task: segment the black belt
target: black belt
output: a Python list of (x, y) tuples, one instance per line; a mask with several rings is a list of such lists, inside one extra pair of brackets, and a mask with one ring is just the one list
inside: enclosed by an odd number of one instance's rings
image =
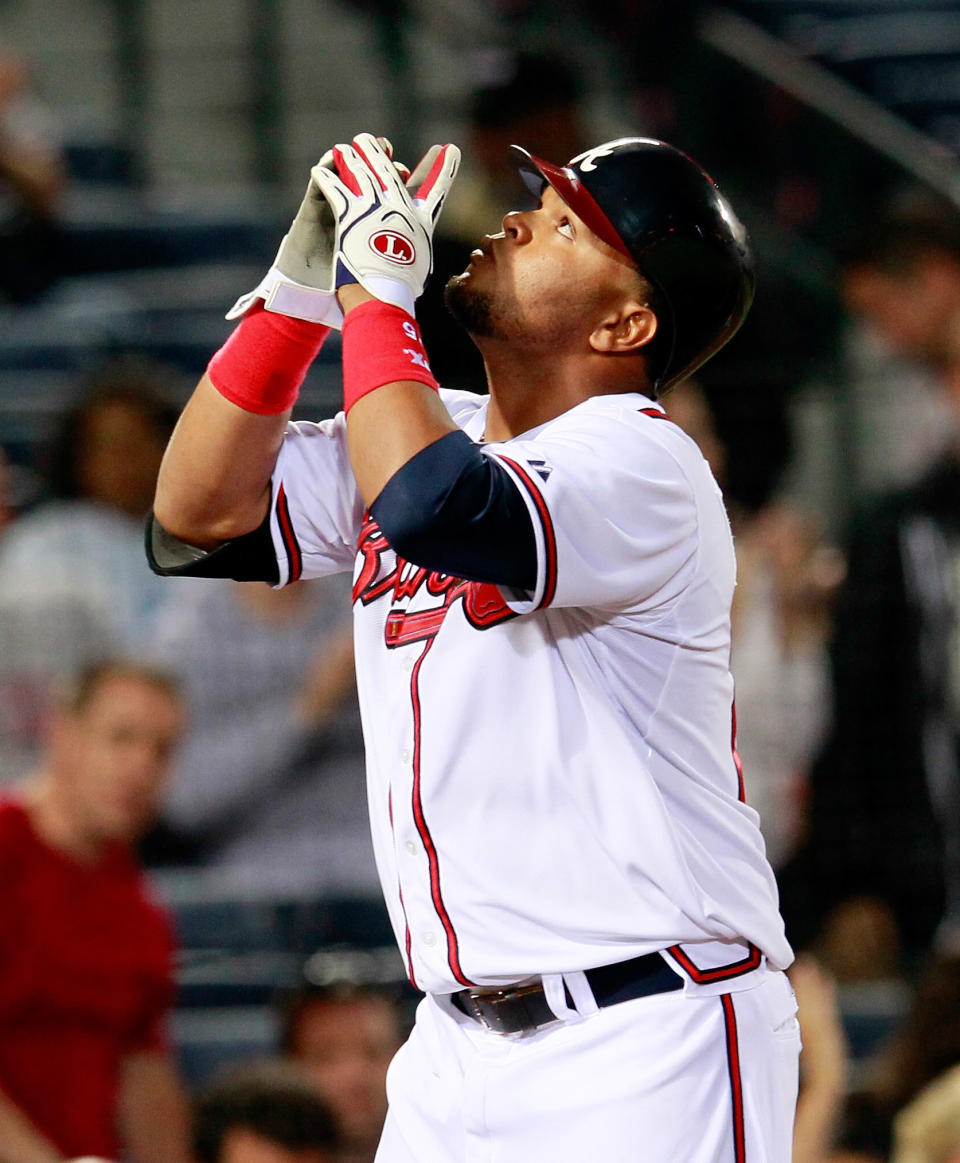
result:
[[(494, 1032), (508, 1034), (530, 1031), (558, 1020), (547, 1003), (542, 981), (501, 990), (467, 989), (449, 995), (451, 1002), (462, 1012)], [(598, 1006), (602, 1008), (625, 1001), (681, 989), (684, 981), (657, 952), (626, 961), (586, 970), (585, 975)]]

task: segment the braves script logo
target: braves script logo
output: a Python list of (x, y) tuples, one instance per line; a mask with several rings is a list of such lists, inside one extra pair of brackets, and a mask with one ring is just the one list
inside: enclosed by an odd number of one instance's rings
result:
[[(493, 584), (470, 581), (418, 567), (396, 555), (393, 567), (384, 569), (384, 554), (394, 554), (377, 523), (367, 514), (362, 525), (357, 549), (363, 560), (353, 590), (353, 599), (367, 605), (388, 593), (394, 605), (387, 617), (384, 640), (389, 648), (419, 641), (428, 641), (436, 636), (449, 610), (457, 600), (462, 599), (464, 616), (475, 629), (483, 630), (518, 616), (505, 603), (497, 587)], [(438, 600), (436, 605), (414, 611), (398, 608), (399, 604), (412, 598), (423, 589)]]
[(404, 236), (394, 231), (382, 230), (371, 236), (369, 243), (370, 248), (381, 257), (398, 265), (412, 265), (416, 258), (416, 251), (411, 241)]

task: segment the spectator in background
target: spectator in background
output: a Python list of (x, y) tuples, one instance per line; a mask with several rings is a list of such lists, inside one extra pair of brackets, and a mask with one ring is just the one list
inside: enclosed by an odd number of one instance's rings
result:
[[(960, 572), (960, 233), (954, 220), (907, 216), (881, 221), (847, 259), (843, 287), (850, 309), (864, 316), (899, 352), (924, 361), (936, 373), (953, 417), (950, 449), (919, 481), (860, 504), (849, 539), (848, 573), (839, 595), (831, 654), (835, 695), (835, 725), (813, 775), (809, 840), (781, 880), (783, 910), (794, 945), (808, 944), (826, 924), (835, 945), (852, 953), (869, 917), (873, 928), (894, 921), (893, 937), (914, 962), (937, 931), (941, 949), (955, 948), (960, 922), (960, 598), (956, 585)], [(863, 975), (875, 975), (877, 958), (860, 944)], [(898, 406), (909, 410), (912, 399), (904, 395)]]
[(228, 884), (232, 893), (310, 898), (329, 892), (379, 895), (366, 806), (363, 755), (355, 688), (349, 583), (346, 577), (296, 583), (277, 591), (262, 583), (215, 580), (173, 595), (158, 613), (154, 655), (181, 676), (191, 706), (191, 724), (166, 799), (162, 829), (149, 846), (146, 858), (164, 862), (198, 860), (212, 879)]
[(226, 1075), (208, 1088), (197, 1100), (193, 1117), (192, 1138), (194, 1163), (337, 1163), (337, 1136), (333, 1115), (310, 1084), (293, 1068), (276, 1062), (245, 1066)]
[(800, 1061), (801, 1082), (795, 1121), (792, 1163), (825, 1163), (829, 1160), (839, 1131), (846, 1092), (848, 1068), (848, 1050), (840, 1013), (835, 983), (812, 958), (800, 957), (789, 970), (789, 977), (796, 993), (803, 1045)]
[(879, 1059), (872, 1073), (867, 1090), (876, 1110), (888, 1120), (919, 1095), (921, 1091), (946, 1071), (960, 1064), (960, 955), (933, 956), (921, 973), (909, 1014)]
[(889, 214), (872, 223), (849, 244), (843, 258), (842, 291), (847, 308), (870, 325), (896, 351), (927, 364), (948, 384), (960, 373), (960, 224), (953, 213), (920, 203), (916, 208)]
[(166, 675), (129, 662), (105, 662), (82, 672), (66, 691), (50, 725), (49, 742), (39, 767), (23, 785), (0, 801), (0, 882), (4, 890), (0, 917), (0, 1163), (54, 1163), (68, 1155), (118, 1156), (122, 1142), (133, 1163), (187, 1163), (187, 1107), (167, 1041), (166, 1022), (173, 998), (172, 963), (173, 940), (167, 915), (151, 900), (130, 848), (155, 813), (182, 724), (182, 706), (175, 687)]
[(370, 1163), (374, 1158), (387, 1109), (386, 1071), (404, 1036), (397, 999), (383, 988), (342, 982), (322, 987), (306, 987), (285, 998), (281, 1020), (281, 1045), (284, 1055), (301, 1067), (334, 1112), (343, 1142), (342, 1163)]
[[(847, 479), (856, 481), (859, 492), (885, 492), (914, 483), (949, 450), (957, 422), (943, 385), (956, 363), (956, 320), (960, 299), (956, 259), (960, 236), (960, 220), (955, 209), (944, 209), (916, 193), (909, 193), (878, 220), (870, 219), (839, 250), (838, 286), (847, 315), (845, 354), (847, 437), (849, 442)], [(848, 520), (852, 514), (850, 505), (841, 509)], [(911, 407), (901, 406), (906, 393)]]
[(29, 69), (27, 63), (15, 53), (0, 47), (0, 296), (14, 303), (25, 303), (37, 297), (56, 277), (61, 260), (57, 219), (59, 199), (65, 185), (66, 169), (50, 126), (49, 117), (29, 91)]
[(121, 361), (98, 372), (75, 405), (61, 418), (50, 454), (48, 472), (54, 499), (17, 519), (4, 533), (0, 550), (0, 781), (22, 775), (35, 759), (46, 714), (53, 677), (111, 653), (141, 653), (149, 637), (155, 606), (171, 593), (149, 569), (143, 557), (143, 527), (162, 454), (175, 416), (160, 390), (165, 381), (156, 368), (136, 361)]
[(162, 592), (143, 560), (143, 522), (150, 509), (159, 464), (177, 414), (165, 394), (168, 372), (133, 356), (105, 366), (91, 377), (78, 400), (59, 420), (48, 458), (47, 473), (54, 499), (22, 518), (6, 539), (0, 559), (0, 587), (7, 593), (18, 587), (27, 593), (44, 595), (65, 588), (79, 594), (100, 615), (118, 646), (137, 649), (146, 641), (158, 596)]
[(895, 1117), (894, 1142), (891, 1163), (960, 1163), (960, 1067), (955, 1067), (932, 1083), (906, 1108)]

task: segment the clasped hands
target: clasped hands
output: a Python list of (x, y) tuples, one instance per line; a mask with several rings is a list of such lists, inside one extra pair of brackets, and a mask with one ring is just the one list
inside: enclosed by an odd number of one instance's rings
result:
[(432, 232), (459, 166), (460, 151), (454, 144), (432, 145), (412, 173), (393, 160), (390, 142), (365, 133), (328, 151), (313, 168), (305, 196), (270, 270), (257, 288), (241, 297), (227, 315), (228, 320), (243, 316), (259, 298), (268, 310), (340, 328), (344, 315), (336, 294), (339, 287), (356, 282), (374, 297), (411, 313), (432, 268)]

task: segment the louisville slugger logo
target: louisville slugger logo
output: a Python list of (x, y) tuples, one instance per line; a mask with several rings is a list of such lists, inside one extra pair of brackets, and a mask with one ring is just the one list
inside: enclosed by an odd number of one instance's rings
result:
[(398, 265), (412, 265), (416, 259), (416, 251), (410, 240), (397, 232), (386, 230), (382, 230), (371, 236), (369, 243), (370, 248), (381, 257)]
[[(388, 594), (395, 606), (388, 614), (385, 627), (385, 645), (393, 647), (434, 638), (452, 606), (460, 599), (466, 620), (477, 629), (483, 630), (518, 616), (505, 603), (498, 588), (492, 584), (466, 580), (413, 565), (394, 553), (375, 520), (368, 515), (363, 523), (358, 541), (358, 551), (362, 560), (353, 591), (353, 600), (366, 605)], [(398, 608), (397, 604), (413, 598), (423, 590), (438, 600), (436, 605), (414, 611)]]

